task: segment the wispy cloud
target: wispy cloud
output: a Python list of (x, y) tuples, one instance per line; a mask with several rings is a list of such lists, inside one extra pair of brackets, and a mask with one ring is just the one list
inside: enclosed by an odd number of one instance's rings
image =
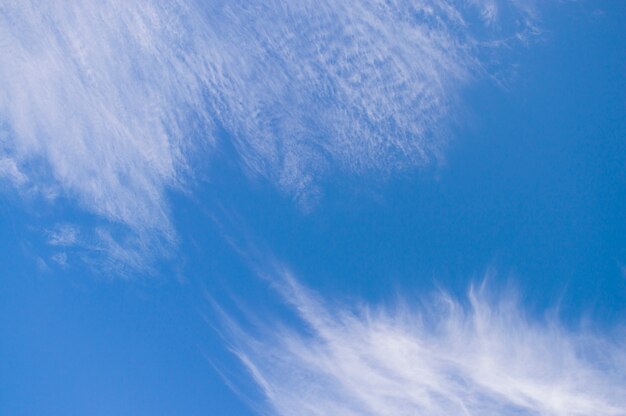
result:
[(177, 3), (102, 1), (60, 2), (34, 1), (9, 1), (0, 6), (0, 52), (4, 58), (0, 64), (0, 118), (5, 129), (3, 149), (33, 180), (58, 185), (68, 194), (76, 197), (84, 207), (109, 219), (139, 228), (167, 229), (169, 223), (163, 197), (163, 186), (175, 185), (184, 164), (182, 140), (185, 135), (186, 108), (201, 100), (197, 71), (199, 67), (187, 53), (193, 49), (194, 23), (188, 29), (183, 20), (185, 8)]
[[(219, 100), (212, 101), (221, 123), (232, 135), (240, 157), (250, 172), (265, 175), (304, 203), (318, 188), (320, 179), (330, 170), (351, 173), (377, 172), (388, 173), (428, 163), (441, 157), (445, 142), (441, 129), (450, 112), (460, 87), (489, 67), (482, 54), (498, 43), (530, 29), (530, 24), (511, 25), (507, 33), (485, 26), (481, 16), (498, 5), (524, 22), (530, 22), (528, 10), (508, 1), (479, 1), (475, 2), (436, 0), (408, 1), (404, 0), (320, 1), (299, 0), (287, 2), (272, 0), (254, 5), (232, 4), (217, 8), (214, 28), (227, 40), (223, 50), (238, 52), (224, 61), (229, 70), (217, 87)], [(489, 12), (491, 22), (498, 19), (497, 12)]]
[(70, 246), (76, 244), (77, 242), (79, 231), (77, 227), (70, 224), (59, 224), (48, 231), (48, 239), (47, 244), (54, 246)]
[(165, 189), (179, 187), (191, 169), (187, 157), (189, 150), (214, 146), (217, 131), (225, 131), (248, 175), (262, 175), (306, 204), (316, 193), (321, 179), (332, 169), (350, 173), (391, 172), (420, 165), (440, 157), (444, 141), (440, 129), (460, 87), (486, 68), (481, 53), (506, 38), (529, 30), (529, 24), (513, 25), (507, 33), (493, 27), (505, 10), (527, 23), (530, 10), (514, 1), (382, 0), (339, 1), (305, 0), (249, 3), (218, 1), (201, 6), (192, 0), (127, 2), (118, 0), (65, 2), (11, 0), (0, 5), (0, 128), (0, 175), (18, 183), (45, 184), (77, 199), (87, 210), (136, 230), (159, 230), (164, 236), (172, 236)]
[(49, 249), (54, 253), (50, 258), (58, 265), (64, 267), (78, 262), (89, 266), (98, 273), (120, 277), (129, 277), (139, 270), (145, 274), (149, 274), (155, 271), (152, 264), (155, 259), (155, 253), (160, 254), (162, 259), (167, 258), (168, 254), (163, 246), (153, 239), (151, 235), (145, 236), (140, 233), (130, 233), (123, 228), (110, 226), (81, 227), (75, 224), (61, 223), (47, 230), (46, 243)]
[(26, 176), (21, 172), (14, 160), (4, 157), (6, 158), (0, 158), (0, 180), (3, 179), (8, 180), (12, 184), (16, 186), (22, 186), (27, 180)]
[(284, 298), (293, 308), (304, 325), (259, 325), (254, 332), (244, 331), (237, 324), (229, 323), (234, 351), (266, 397), (271, 413), (286, 415), (596, 415), (626, 415), (626, 352), (623, 338), (615, 339), (585, 329), (567, 330), (554, 315), (538, 320), (527, 317), (513, 296), (490, 296), (484, 287), (471, 287), (466, 300), (461, 302), (444, 293), (412, 304), (407, 298), (405, 304), (393, 307), (343, 306), (326, 302), (301, 286), (288, 273), (279, 287)]

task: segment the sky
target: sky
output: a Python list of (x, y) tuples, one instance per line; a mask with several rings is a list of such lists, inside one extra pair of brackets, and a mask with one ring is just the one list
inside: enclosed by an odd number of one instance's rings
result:
[(612, 1), (424, 0), (295, 1), (14, 1), (0, 5), (0, 415), (626, 415), (626, 5)]

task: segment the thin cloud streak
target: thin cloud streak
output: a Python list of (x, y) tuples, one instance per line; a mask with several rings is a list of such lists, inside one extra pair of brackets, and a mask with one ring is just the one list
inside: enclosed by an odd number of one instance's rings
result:
[(233, 350), (266, 398), (270, 413), (282, 415), (577, 415), (626, 415), (626, 351), (623, 337), (618, 342), (584, 329), (570, 330), (564, 328), (554, 316), (539, 320), (527, 318), (513, 296), (490, 297), (484, 287), (470, 288), (466, 304), (443, 293), (412, 306), (374, 307), (363, 305), (357, 308), (329, 304), (301, 286), (287, 273), (279, 287), (283, 297), (292, 307), (304, 325), (298, 329), (285, 324), (261, 325), (247, 331), (233, 321), (225, 320)]

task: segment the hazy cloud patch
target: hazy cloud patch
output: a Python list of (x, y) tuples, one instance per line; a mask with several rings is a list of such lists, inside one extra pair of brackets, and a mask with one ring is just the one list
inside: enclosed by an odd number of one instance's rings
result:
[(113, 223), (125, 225), (145, 241), (151, 233), (160, 241), (175, 241), (166, 194), (168, 189), (182, 190), (195, 169), (188, 155), (203, 161), (220, 140), (228, 140), (246, 174), (265, 178), (306, 206), (321, 191), (321, 180), (331, 172), (388, 174), (437, 161), (443, 155), (446, 139), (441, 130), (450, 118), (459, 88), (490, 71), (487, 56), (534, 31), (532, 10), (526, 2), (485, 0), (468, 2), (442, 0), (272, 1), (247, 3), (219, 1), (201, 5), (193, 0), (124, 2), (118, 0), (66, 2), (8, 0), (0, 8), (0, 83), (0, 177), (31, 190), (53, 190), (78, 201), (83, 208)]

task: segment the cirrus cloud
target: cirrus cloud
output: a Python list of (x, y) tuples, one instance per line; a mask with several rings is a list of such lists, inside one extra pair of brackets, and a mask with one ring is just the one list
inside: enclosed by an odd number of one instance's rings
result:
[(626, 355), (623, 338), (611, 339), (587, 329), (566, 329), (554, 316), (539, 320), (526, 317), (519, 303), (511, 296), (490, 297), (484, 287), (471, 288), (465, 303), (443, 293), (415, 305), (392, 308), (363, 305), (357, 308), (328, 303), (301, 286), (287, 273), (280, 281), (279, 289), (303, 325), (265, 324), (255, 328), (255, 333), (227, 320), (233, 350), (266, 398), (271, 413), (282, 415), (552, 415), (626, 415)]
[(230, 2), (224, 0), (202, 5), (192, 0), (127, 2), (118, 0), (66, 2), (62, 1), (10, 0), (0, 5), (0, 83), (0, 175), (23, 187), (48, 190), (49, 195), (69, 195), (90, 212), (139, 232), (155, 232), (171, 240), (175, 233), (168, 217), (167, 189), (181, 189), (194, 169), (187, 156), (229, 139), (246, 174), (263, 176), (306, 205), (319, 192), (321, 179), (331, 170), (355, 174), (367, 172), (390, 173), (428, 163), (440, 157), (446, 140), (440, 132), (460, 87), (489, 67), (483, 56), (514, 38), (532, 32), (532, 9), (516, 1), (387, 0)]

